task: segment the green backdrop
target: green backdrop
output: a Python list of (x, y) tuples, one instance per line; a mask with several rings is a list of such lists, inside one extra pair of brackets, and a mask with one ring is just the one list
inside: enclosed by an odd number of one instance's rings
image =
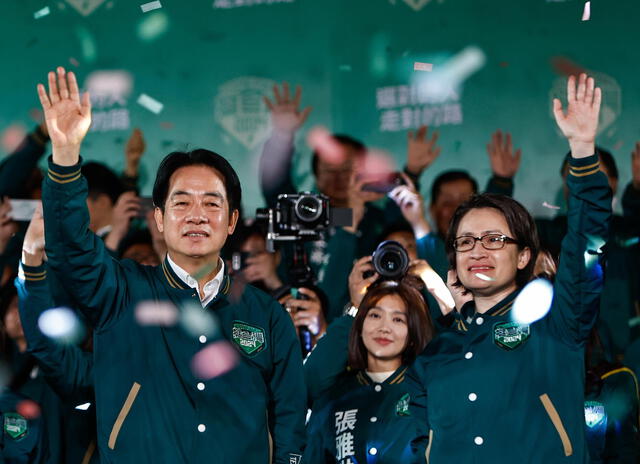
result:
[[(162, 8), (144, 14), (139, 6), (145, 1), (119, 0), (0, 0), (1, 130), (32, 127), (37, 100), (35, 84), (45, 79), (47, 71), (60, 64), (76, 71), (83, 86), (103, 91), (94, 103), (94, 130), (89, 135), (82, 155), (122, 169), (124, 144), (133, 126), (142, 128), (149, 146), (143, 162), (143, 193), (149, 194), (154, 171), (161, 157), (174, 148), (207, 147), (228, 156), (242, 177), (247, 212), (262, 204), (257, 181), (257, 164), (262, 138), (268, 131), (268, 115), (259, 97), (275, 82), (287, 81), (303, 85), (303, 104), (314, 108), (299, 141), (295, 174), (304, 187), (312, 186), (308, 171), (310, 151), (304, 142), (304, 132), (316, 124), (349, 134), (391, 154), (400, 166), (405, 155), (407, 128), (426, 121), (439, 128), (443, 154), (422, 178), (425, 193), (433, 177), (446, 168), (467, 168), (483, 185), (490, 173), (485, 147), (492, 132), (498, 128), (512, 132), (517, 147), (523, 148), (523, 163), (516, 179), (516, 196), (538, 215), (554, 214), (541, 203), (557, 203), (560, 184), (558, 167), (568, 147), (555, 128), (550, 109), (552, 95), (561, 93), (561, 79), (568, 69), (587, 69), (599, 76), (605, 92), (604, 122), (598, 143), (613, 150), (621, 172), (621, 188), (630, 180), (630, 151), (640, 135), (635, 102), (639, 101), (637, 40), (634, 27), (640, 8), (636, 0), (591, 1), (591, 20), (582, 22), (583, 0), (162, 0)], [(433, 77), (469, 46), (485, 59), (483, 65), (443, 98), (411, 96), (411, 84)], [(136, 102), (143, 93), (164, 104), (157, 115)], [(432, 73), (412, 70), (415, 61), (434, 64)], [(49, 13), (35, 20), (34, 14), (47, 6)], [(451, 75), (445, 75), (444, 84), (451, 84)]]

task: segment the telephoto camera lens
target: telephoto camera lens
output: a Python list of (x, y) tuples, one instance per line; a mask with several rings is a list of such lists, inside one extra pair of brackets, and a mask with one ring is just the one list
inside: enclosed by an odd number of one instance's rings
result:
[(301, 195), (299, 199), (296, 202), (294, 211), (299, 221), (306, 223), (310, 223), (316, 221), (323, 214), (323, 206), (321, 201), (313, 195)]
[(401, 279), (406, 273), (409, 267), (409, 258), (406, 251), (402, 245), (395, 241), (387, 240), (379, 244), (372, 256), (372, 261), (376, 272), (384, 279), (397, 280)]

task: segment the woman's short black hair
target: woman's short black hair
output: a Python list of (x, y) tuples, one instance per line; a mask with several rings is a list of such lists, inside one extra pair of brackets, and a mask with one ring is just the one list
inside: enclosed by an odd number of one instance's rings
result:
[(198, 149), (186, 152), (178, 151), (169, 154), (163, 159), (158, 169), (154, 184), (152, 197), (154, 205), (159, 208), (164, 212), (164, 208), (169, 189), (170, 179), (174, 172), (183, 167), (200, 165), (212, 168), (218, 171), (221, 175), (227, 194), (230, 212), (234, 210), (239, 210), (241, 203), (241, 187), (239, 179), (236, 172), (227, 160), (217, 153), (204, 149)]
[(370, 309), (374, 307), (384, 297), (390, 295), (396, 295), (403, 301), (406, 308), (408, 332), (406, 346), (402, 354), (402, 364), (410, 364), (420, 354), (433, 337), (435, 332), (427, 304), (419, 290), (413, 285), (413, 279), (409, 277), (399, 281), (387, 280), (379, 280), (370, 286), (360, 305), (351, 330), (349, 341), (349, 367), (356, 370), (362, 370), (368, 368), (368, 352), (365, 346), (361, 335), (365, 319)]
[(536, 225), (532, 217), (524, 206), (510, 197), (496, 194), (482, 194), (474, 196), (458, 207), (454, 214), (449, 227), (446, 243), (446, 250), (450, 265), (454, 270), (456, 266), (456, 252), (453, 245), (461, 219), (471, 210), (485, 208), (492, 208), (502, 213), (513, 236), (518, 243), (519, 250), (529, 247), (531, 255), (529, 262), (525, 268), (517, 271), (516, 278), (516, 284), (520, 288), (527, 284), (532, 278), (537, 257), (540, 248)]

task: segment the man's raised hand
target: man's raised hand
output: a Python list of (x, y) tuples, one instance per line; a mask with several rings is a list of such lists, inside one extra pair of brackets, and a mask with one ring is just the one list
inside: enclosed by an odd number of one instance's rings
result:
[(48, 95), (43, 84), (38, 84), (37, 88), (39, 97), (44, 111), (45, 119), (52, 144), (54, 162), (59, 165), (68, 166), (77, 164), (79, 158), (80, 146), (91, 124), (91, 106), (89, 94), (85, 93), (81, 99), (76, 78), (73, 72), (66, 73), (65, 68), (57, 67), (57, 73), (48, 72), (48, 83), (49, 91)]
[(569, 142), (571, 149), (571, 153), (574, 158), (584, 158), (595, 154), (595, 139), (602, 96), (601, 89), (595, 87), (595, 80), (583, 73), (579, 77), (577, 85), (575, 76), (569, 76), (567, 87), (567, 98), (568, 104), (566, 114), (559, 99), (553, 98), (553, 110), (556, 121), (562, 132)]
[(291, 136), (303, 125), (312, 109), (308, 107), (301, 111), (299, 110), (301, 95), (301, 87), (297, 85), (293, 98), (291, 97), (288, 83), (284, 82), (282, 86), (282, 93), (276, 84), (273, 88), (274, 94), (274, 102), (265, 96), (263, 101), (271, 113), (271, 119), (274, 132), (286, 135)]
[(491, 143), (487, 144), (487, 151), (491, 165), (492, 171), (495, 175), (506, 178), (513, 178), (519, 169), (521, 157), (521, 150), (519, 149), (514, 152), (512, 143), (511, 134), (506, 133), (504, 137), (502, 131), (498, 130), (492, 134)]

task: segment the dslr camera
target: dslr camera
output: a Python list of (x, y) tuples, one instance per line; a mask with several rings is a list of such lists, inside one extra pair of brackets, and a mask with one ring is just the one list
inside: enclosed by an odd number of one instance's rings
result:
[(267, 221), (268, 228), (266, 240), (268, 251), (274, 252), (274, 241), (313, 241), (322, 239), (322, 233), (331, 227), (338, 226), (350, 226), (352, 222), (352, 210), (348, 208), (330, 208), (329, 199), (326, 195), (307, 192), (302, 192), (295, 194), (282, 194), (278, 196), (275, 208), (265, 208), (256, 210), (256, 219)]
[[(384, 280), (399, 280), (406, 275), (409, 268), (410, 261), (407, 252), (401, 244), (395, 241), (387, 240), (380, 243), (372, 255), (372, 263), (376, 273)], [(371, 271), (366, 271), (363, 275), (364, 279), (370, 277), (375, 272)]]

